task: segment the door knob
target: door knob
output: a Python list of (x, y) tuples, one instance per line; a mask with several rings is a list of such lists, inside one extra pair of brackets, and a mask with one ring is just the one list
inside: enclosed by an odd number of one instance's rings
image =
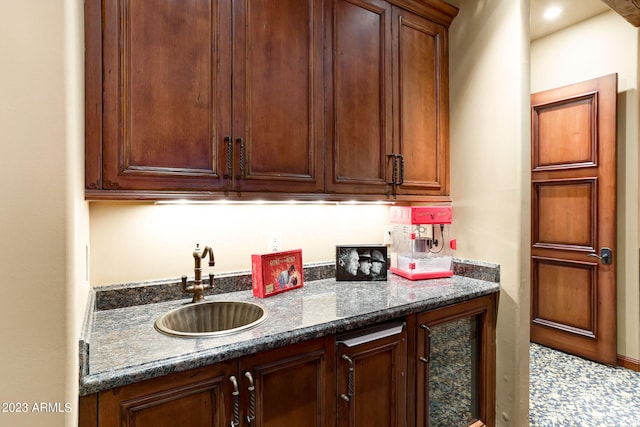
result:
[(612, 252), (610, 248), (603, 247), (600, 251), (600, 255), (598, 255), (594, 253), (588, 254), (588, 256), (598, 258), (602, 263), (603, 264), (608, 265), (612, 263)]

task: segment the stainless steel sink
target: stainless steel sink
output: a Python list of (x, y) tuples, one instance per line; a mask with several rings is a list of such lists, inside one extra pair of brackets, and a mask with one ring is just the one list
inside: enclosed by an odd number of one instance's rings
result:
[(241, 332), (254, 327), (266, 321), (268, 317), (266, 310), (258, 304), (248, 302), (226, 301), (206, 301), (183, 306), (170, 311), (159, 317), (155, 323), (155, 329), (167, 335), (183, 337), (205, 337), (227, 335)]

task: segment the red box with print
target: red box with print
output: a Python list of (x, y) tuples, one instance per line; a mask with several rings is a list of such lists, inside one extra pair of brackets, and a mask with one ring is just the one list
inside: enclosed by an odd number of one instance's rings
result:
[(263, 298), (294, 289), (303, 287), (303, 275), (302, 252), (299, 248), (298, 250), (278, 252), (266, 254), (256, 254), (252, 255), (252, 287), (254, 296)]

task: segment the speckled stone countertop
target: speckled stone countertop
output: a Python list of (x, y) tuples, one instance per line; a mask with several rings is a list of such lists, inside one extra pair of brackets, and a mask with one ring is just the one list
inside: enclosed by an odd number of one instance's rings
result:
[(191, 299), (184, 299), (96, 311), (92, 308), (95, 303), (95, 294), (90, 299), (81, 345), (80, 396), (172, 373), (199, 367), (257, 352), (352, 329), (464, 301), (499, 291), (499, 267), (479, 264), (481, 268), (498, 271), (487, 280), (455, 275), (450, 278), (420, 281), (410, 281), (392, 274), (383, 282), (338, 282), (333, 279), (306, 281), (302, 288), (262, 299), (253, 297), (251, 289), (208, 296), (206, 300), (224, 300), (249, 301), (262, 305), (270, 316), (266, 322), (252, 329), (233, 335), (203, 338), (182, 338), (163, 335), (154, 329), (154, 320), (168, 311), (188, 303)]

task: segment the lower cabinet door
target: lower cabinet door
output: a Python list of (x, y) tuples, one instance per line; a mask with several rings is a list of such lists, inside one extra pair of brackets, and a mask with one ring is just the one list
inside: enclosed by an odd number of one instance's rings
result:
[(416, 366), (416, 425), (422, 427), (449, 427), (494, 425), (495, 419), (495, 299), (491, 297), (485, 297), (417, 315)]
[(406, 328), (404, 322), (394, 322), (373, 327), (336, 337), (337, 349), (337, 423), (337, 427), (394, 427), (406, 425), (406, 392), (407, 388), (406, 375), (407, 357)]
[(101, 392), (98, 397), (99, 405), (98, 413), (99, 425), (103, 427), (221, 427), (227, 425), (225, 421), (229, 415), (225, 413), (229, 404), (223, 391), (226, 379), (237, 365), (232, 362), (225, 362), (208, 367), (171, 375)]
[(248, 427), (282, 427), (286, 426), (327, 427), (335, 425), (335, 403), (333, 391), (335, 385), (333, 340), (331, 336), (260, 353), (240, 359), (241, 405), (242, 418)]

